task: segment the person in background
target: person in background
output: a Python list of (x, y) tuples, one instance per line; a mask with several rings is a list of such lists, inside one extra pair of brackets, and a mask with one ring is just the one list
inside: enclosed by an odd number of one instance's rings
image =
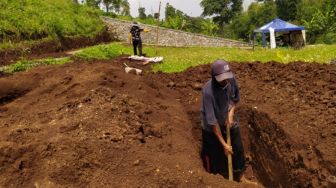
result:
[(140, 28), (140, 27), (137, 22), (133, 22), (133, 24), (131, 26), (129, 40), (131, 44), (132, 41), (133, 47), (134, 55), (138, 55), (138, 50), (139, 52), (139, 56), (143, 56), (142, 49), (142, 44), (141, 33), (142, 31), (147, 32), (150, 30)]

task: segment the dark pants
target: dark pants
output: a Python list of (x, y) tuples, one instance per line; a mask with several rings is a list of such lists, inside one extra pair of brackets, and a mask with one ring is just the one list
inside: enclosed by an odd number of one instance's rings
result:
[(137, 51), (137, 47), (139, 51), (139, 56), (142, 56), (142, 41), (140, 40), (133, 40), (133, 45), (134, 55), (138, 55)]
[[(226, 155), (224, 154), (224, 150), (222, 145), (219, 141), (215, 134), (211, 132), (203, 130), (202, 133), (202, 139), (203, 139), (201, 155), (203, 162), (204, 168), (210, 173), (218, 174), (218, 173), (227, 178), (228, 176), (228, 161)], [(245, 160), (243, 144), (242, 145), (240, 130), (239, 126), (231, 129), (230, 132), (231, 136), (231, 140), (233, 151), (232, 160), (234, 181), (240, 181), (240, 178), (245, 169)], [(221, 130), (224, 139), (226, 140), (226, 130)]]

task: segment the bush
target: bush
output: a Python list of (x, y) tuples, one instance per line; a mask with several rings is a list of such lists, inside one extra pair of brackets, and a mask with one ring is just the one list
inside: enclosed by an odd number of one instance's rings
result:
[(121, 55), (126, 53), (129, 54), (132, 52), (130, 50), (126, 50), (125, 47), (118, 43), (114, 43), (109, 45), (103, 44), (105, 45), (99, 45), (91, 47), (86, 48), (82, 50), (82, 51), (76, 54), (75, 53), (75, 58), (86, 60), (105, 59), (110, 59)]
[(101, 14), (101, 10), (83, 5), (79, 5), (67, 0), (27, 0), (23, 1), (1, 0), (0, 3), (0, 41), (13, 41), (39, 39), (49, 37), (57, 38), (64, 37), (69, 37), (90, 36), (94, 36), (105, 27), (99, 17)]
[(328, 33), (322, 36), (322, 41), (326, 44), (335, 44), (336, 42), (336, 33)]

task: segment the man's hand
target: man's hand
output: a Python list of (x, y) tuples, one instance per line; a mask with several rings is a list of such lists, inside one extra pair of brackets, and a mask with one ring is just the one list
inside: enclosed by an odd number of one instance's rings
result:
[(233, 154), (232, 147), (232, 146), (227, 145), (229, 144), (224, 144), (224, 147), (223, 145), (225, 155), (228, 156), (230, 153), (232, 155)]
[(145, 27), (144, 32), (149, 32), (150, 30), (146, 28)]

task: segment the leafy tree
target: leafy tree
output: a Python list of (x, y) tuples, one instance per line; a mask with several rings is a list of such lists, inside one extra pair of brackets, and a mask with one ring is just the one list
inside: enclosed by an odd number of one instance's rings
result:
[(139, 18), (142, 19), (146, 19), (147, 15), (146, 17), (145, 8), (144, 7), (140, 7), (138, 8)]
[(336, 17), (336, 2), (333, 0), (324, 0), (322, 4), (320, 9), (315, 9), (315, 13), (313, 14), (311, 18), (306, 18), (302, 20), (301, 20), (308, 31), (309, 36), (310, 38), (310, 42), (315, 42), (315, 40), (321, 40), (317, 42), (332, 43), (336, 43), (336, 21), (335, 23)]
[(249, 6), (248, 10), (233, 20), (229, 27), (233, 32), (236, 35), (233, 37), (248, 40), (253, 32), (253, 30), (269, 22), (275, 18), (276, 18), (276, 6), (274, 2), (272, 1), (266, 1), (268, 2), (260, 3), (253, 3)]
[(117, 14), (120, 14), (121, 9), (121, 5), (123, 1), (124, 0), (112, 0), (112, 6), (114, 10)]
[(174, 17), (168, 17), (165, 22), (164, 25), (166, 27), (173, 29), (182, 29), (184, 27), (185, 23), (184, 19), (182, 17), (178, 16)]
[(100, 0), (86, 0), (86, 4), (89, 6), (97, 8), (99, 8), (99, 6)]
[(121, 14), (125, 16), (130, 16), (130, 5), (128, 1), (129, 0), (123, 0), (121, 4), (121, 8), (122, 8)]
[(112, 0), (102, 0), (103, 5), (104, 4), (106, 11), (107, 12), (111, 11), (110, 10), (111, 4), (112, 4)]
[(186, 14), (185, 14), (181, 11), (175, 8), (168, 3), (166, 4), (165, 13), (165, 21), (163, 25), (165, 27), (175, 29), (185, 29), (186, 23)]
[(202, 23), (204, 19), (203, 17), (191, 17), (187, 16), (186, 19), (186, 23), (185, 30), (189, 32), (200, 33), (204, 33), (202, 29)]
[(165, 13), (165, 19), (167, 19), (169, 17), (175, 17), (176, 15), (176, 9), (168, 3), (166, 4)]
[(303, 0), (276, 0), (277, 13), (280, 18), (287, 21), (291, 20), (295, 20), (295, 19), (297, 16), (297, 11), (302, 1)]
[(165, 17), (166, 21), (169, 17), (175, 18), (176, 17), (185, 18), (187, 15), (181, 11), (175, 8), (171, 5), (168, 3), (167, 3), (165, 11)]
[(269, 1), (261, 4), (257, 3), (252, 3), (249, 7), (248, 11), (247, 11), (249, 19), (250, 19), (249, 23), (254, 27), (259, 27), (269, 22), (275, 18), (277, 17), (276, 10), (276, 5), (273, 1)]
[(201, 23), (202, 33), (203, 33), (207, 35), (210, 35), (214, 36), (218, 30), (219, 29), (218, 25), (214, 23), (212, 19), (206, 19), (201, 22), (202, 24)]
[(205, 16), (213, 16), (213, 20), (221, 26), (222, 26), (226, 23), (230, 23), (231, 20), (242, 11), (242, 0), (202, 0), (201, 3), (202, 8), (203, 6), (203, 11), (202, 15)]
[(297, 20), (301, 23), (303, 23), (303, 20), (310, 20), (312, 17), (317, 11), (322, 9), (322, 5), (324, 0), (303, 0), (301, 4), (298, 7), (296, 20)]

